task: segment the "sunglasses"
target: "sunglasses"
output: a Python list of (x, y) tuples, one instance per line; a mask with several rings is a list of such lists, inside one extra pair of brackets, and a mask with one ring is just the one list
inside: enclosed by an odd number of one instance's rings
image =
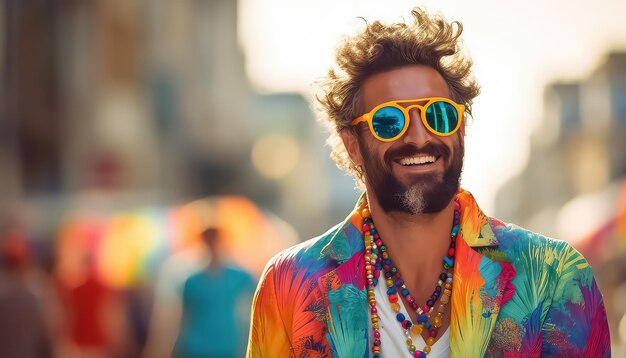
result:
[[(413, 108), (419, 108), (422, 121), (425, 127), (432, 133), (439, 136), (449, 136), (455, 133), (460, 127), (463, 117), (465, 106), (443, 97), (429, 97), (425, 98), (406, 100), (396, 100), (383, 103), (377, 106), (369, 112), (353, 120), (350, 125), (355, 125), (361, 122), (368, 122), (371, 133), (379, 140), (385, 142), (390, 142), (399, 138), (405, 133), (409, 126), (410, 120), (409, 110)], [(427, 102), (423, 105), (414, 104), (406, 106), (400, 106), (402, 104), (415, 102)]]

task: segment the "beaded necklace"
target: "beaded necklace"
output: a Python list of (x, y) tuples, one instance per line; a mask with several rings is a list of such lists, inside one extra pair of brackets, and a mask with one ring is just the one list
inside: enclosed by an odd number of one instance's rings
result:
[[(443, 321), (442, 316), (450, 300), (452, 284), (452, 271), (454, 264), (454, 258), (456, 239), (460, 231), (459, 220), (459, 204), (455, 199), (454, 218), (450, 236), (451, 242), (447, 254), (443, 259), (443, 270), (433, 293), (424, 306), (420, 307), (408, 290), (397, 268), (393, 263), (382, 240), (375, 227), (367, 204), (361, 212), (363, 220), (362, 232), (365, 246), (364, 257), (366, 274), (367, 294), (374, 339), (371, 349), (374, 358), (381, 358), (381, 346), (379, 318), (376, 308), (377, 304), (374, 290), (383, 272), (387, 289), (388, 300), (392, 309), (396, 314), (396, 318), (404, 331), (409, 352), (415, 357), (425, 357), (430, 352)], [(400, 311), (398, 292), (403, 296), (417, 314), (416, 322), (414, 323)], [(423, 350), (417, 350), (411, 337), (411, 333), (420, 336), (424, 328), (430, 331)], [(438, 300), (440, 304), (434, 309)]]

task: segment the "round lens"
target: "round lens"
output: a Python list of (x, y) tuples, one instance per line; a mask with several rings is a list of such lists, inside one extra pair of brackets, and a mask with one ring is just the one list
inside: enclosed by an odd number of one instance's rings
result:
[(452, 104), (441, 101), (437, 101), (428, 106), (425, 113), (427, 122), (431, 129), (436, 132), (446, 134), (450, 133), (457, 127), (458, 121), (458, 113), (456, 108)]
[(401, 133), (405, 125), (405, 120), (403, 112), (399, 109), (394, 107), (383, 107), (375, 112), (372, 121), (372, 126), (377, 136), (386, 139), (392, 139)]

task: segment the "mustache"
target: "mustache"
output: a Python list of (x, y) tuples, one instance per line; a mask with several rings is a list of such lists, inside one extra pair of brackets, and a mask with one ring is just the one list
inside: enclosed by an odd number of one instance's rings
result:
[(437, 157), (442, 157), (446, 159), (450, 157), (450, 150), (447, 146), (430, 142), (421, 147), (414, 144), (408, 144), (394, 149), (390, 149), (387, 153), (384, 154), (384, 159), (385, 163), (390, 164), (394, 159), (419, 155), (431, 155)]

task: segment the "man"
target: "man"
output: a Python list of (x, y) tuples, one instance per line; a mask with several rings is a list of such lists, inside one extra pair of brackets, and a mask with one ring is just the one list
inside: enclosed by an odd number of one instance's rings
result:
[(333, 158), (364, 185), (365, 192), (348, 218), (325, 234), (280, 253), (268, 263), (255, 296), (248, 354), (252, 357), (415, 357), (550, 356), (559, 355), (600, 357), (610, 355), (610, 341), (604, 304), (587, 261), (570, 246), (483, 215), (470, 193), (458, 187), (463, 163), (465, 118), (479, 89), (471, 75), (471, 61), (462, 55), (458, 41), (463, 27), (420, 9), (413, 10), (414, 23), (385, 25), (375, 21), (337, 50), (337, 66), (322, 83), (323, 94), (317, 97), (332, 127)]
[[(254, 287), (254, 281), (251, 275), (243, 269), (233, 264), (227, 262), (221, 240), (222, 231), (214, 226), (202, 231), (202, 239), (211, 255), (211, 260), (208, 266), (199, 272), (189, 277), (185, 283), (182, 296), (183, 311), (179, 335), (172, 356), (177, 357), (209, 357), (224, 358), (242, 356), (245, 346), (245, 329), (242, 324), (242, 302), (246, 308), (250, 308), (250, 300)], [(247, 315), (250, 311), (246, 309)]]

